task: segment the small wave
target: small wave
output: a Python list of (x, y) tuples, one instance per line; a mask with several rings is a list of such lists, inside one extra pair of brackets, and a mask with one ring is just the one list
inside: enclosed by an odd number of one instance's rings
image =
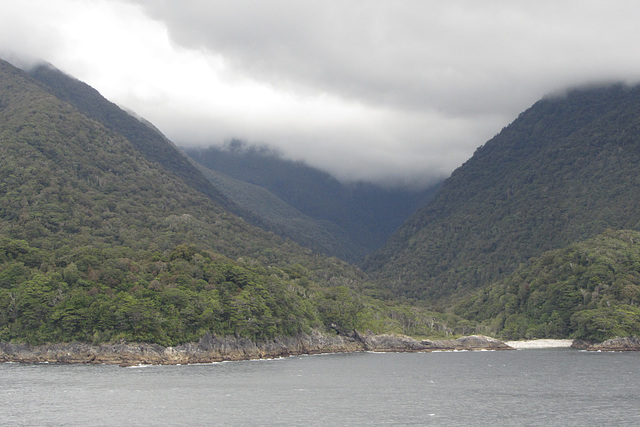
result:
[(252, 362), (273, 361), (281, 360), (293, 357), (291, 356), (278, 356), (280, 357), (267, 358), (263, 358), (249, 359), (245, 361)]

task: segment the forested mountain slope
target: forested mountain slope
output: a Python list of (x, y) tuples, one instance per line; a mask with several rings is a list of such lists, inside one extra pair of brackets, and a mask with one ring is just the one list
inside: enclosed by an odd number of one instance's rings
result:
[(409, 219), (379, 252), (368, 258), (364, 267), (395, 293), (434, 300), (454, 294), (462, 294), (487, 284), (508, 273), (533, 256), (596, 235), (606, 229), (640, 229), (640, 87), (614, 85), (573, 90), (563, 95), (540, 100), (483, 146), (445, 182), (433, 200)]
[(481, 330), (485, 333), (510, 339), (533, 338), (563, 338), (568, 337), (600, 341), (613, 338), (640, 334), (640, 232), (623, 230), (607, 232), (582, 242), (572, 244), (565, 248), (546, 252), (520, 268), (507, 277), (467, 298), (455, 308), (458, 313), (468, 318), (481, 322)]
[[(170, 345), (195, 339), (207, 333), (263, 339), (277, 335), (289, 335), (334, 324), (340, 328), (379, 331), (401, 330), (409, 323), (416, 333), (427, 333), (425, 312), (382, 302), (370, 296), (378, 291), (367, 282), (362, 272), (334, 258), (313, 255), (311, 251), (251, 225), (229, 212), (146, 155), (122, 134), (82, 114), (79, 109), (53, 96), (45, 87), (12, 65), (0, 60), (0, 270), (0, 339), (39, 343), (77, 340), (96, 343), (125, 339)], [(155, 140), (161, 153), (167, 141)]]
[[(386, 189), (369, 183), (343, 184), (327, 173), (309, 166), (302, 162), (296, 162), (284, 159), (277, 153), (265, 147), (248, 146), (240, 141), (232, 141), (224, 147), (211, 147), (205, 148), (181, 147), (189, 156), (204, 167), (231, 177), (263, 188), (307, 217), (317, 221), (316, 227), (327, 232), (324, 239), (329, 239), (329, 254), (343, 257), (344, 252), (351, 255), (344, 259), (351, 261), (361, 261), (364, 256), (382, 245), (386, 240), (409, 216), (433, 195), (438, 185), (422, 190), (392, 188)], [(283, 231), (300, 243), (297, 237), (306, 233), (301, 224), (289, 223), (289, 228)], [(235, 202), (254, 211), (261, 209), (259, 200), (242, 200), (234, 198)], [(271, 217), (269, 221), (283, 222), (283, 218)]]
[[(123, 136), (86, 117), (76, 109), (46, 92), (19, 70), (2, 62), (2, 101), (1, 120), (3, 161), (2, 166), (3, 202), (1, 206), (2, 230), (14, 237), (44, 244), (58, 244), (66, 238), (102, 241), (141, 248), (155, 241), (162, 248), (184, 240), (186, 236), (177, 236), (177, 229), (189, 230), (194, 242), (205, 241), (238, 253), (257, 252), (261, 247), (280, 244), (277, 238), (247, 225), (166, 170), (149, 161)], [(192, 227), (199, 223), (213, 224), (217, 221), (224, 227)], [(227, 239), (238, 240), (237, 244), (230, 244)], [(252, 234), (259, 240), (248, 238)]]
[(330, 221), (317, 220), (304, 214), (285, 202), (263, 187), (240, 180), (202, 166), (198, 165), (202, 172), (219, 191), (237, 204), (255, 215), (272, 231), (281, 236), (289, 238), (296, 242), (317, 252), (353, 262), (361, 258), (364, 254), (364, 249), (345, 237), (346, 232)]
[(238, 207), (225, 198), (189, 161), (187, 157), (180, 152), (174, 144), (161, 134), (158, 130), (139, 120), (113, 103), (104, 98), (100, 93), (85, 83), (62, 72), (49, 64), (40, 64), (29, 70), (29, 74), (45, 86), (46, 90), (58, 98), (74, 106), (84, 115), (99, 122), (107, 128), (122, 135), (151, 162), (155, 162), (170, 172), (179, 177), (190, 186), (206, 195), (218, 204), (229, 210), (238, 211)]

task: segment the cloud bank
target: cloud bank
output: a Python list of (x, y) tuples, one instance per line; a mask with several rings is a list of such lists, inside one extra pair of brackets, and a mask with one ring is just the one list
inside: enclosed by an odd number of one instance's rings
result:
[(25, 0), (0, 4), (0, 52), (5, 58), (11, 51), (25, 60), (41, 58), (93, 86), (109, 99), (149, 119), (178, 145), (218, 145), (233, 138), (275, 147), (287, 156), (326, 170), (345, 181), (363, 180), (389, 184), (425, 185), (447, 175), (469, 157), (476, 149), (540, 97), (563, 88), (601, 81), (620, 80), (631, 83), (640, 80), (639, 3), (634, 1), (478, 1), (384, 0), (352, 1), (336, 0), (188, 1), (150, 0)]

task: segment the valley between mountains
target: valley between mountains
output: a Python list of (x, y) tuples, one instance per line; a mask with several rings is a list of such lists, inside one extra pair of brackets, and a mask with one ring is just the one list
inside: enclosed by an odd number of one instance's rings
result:
[[(79, 346), (151, 345), (165, 348), (210, 343), (245, 343), (246, 349), (285, 342), (284, 347), (306, 344), (314, 351), (338, 339), (357, 350), (372, 337), (411, 337), (417, 342), (433, 342), (477, 334), (504, 339), (577, 339), (590, 344), (623, 337), (633, 340), (640, 330), (640, 87), (619, 84), (569, 90), (565, 95), (542, 98), (483, 145), (447, 179), (429, 188), (382, 188), (369, 183), (345, 184), (303, 163), (289, 161), (275, 151), (234, 140), (223, 147), (197, 148), (168, 140), (156, 127), (104, 98), (90, 86), (44, 63), (26, 71), (0, 60), (0, 341), (4, 347), (70, 345)], [(298, 351), (293, 348), (279, 348), (282, 353)]]

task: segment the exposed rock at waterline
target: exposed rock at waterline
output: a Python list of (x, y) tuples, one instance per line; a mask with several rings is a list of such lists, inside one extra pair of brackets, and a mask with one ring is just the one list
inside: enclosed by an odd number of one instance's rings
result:
[(156, 344), (134, 343), (125, 343), (94, 345), (82, 343), (61, 343), (37, 346), (15, 343), (0, 342), (0, 362), (47, 363), (72, 363), (117, 364), (123, 366), (143, 364), (187, 364), (283, 357), (294, 355), (364, 351), (386, 351), (395, 352), (461, 350), (506, 350), (513, 349), (501, 341), (482, 336), (463, 337), (455, 340), (421, 341), (402, 335), (361, 335), (355, 331), (346, 335), (329, 335), (315, 331), (310, 334), (301, 334), (291, 337), (284, 337), (257, 343), (245, 338), (227, 337), (218, 337), (208, 334), (204, 336), (196, 343), (189, 343), (174, 347), (164, 347)]
[(577, 339), (575, 340), (574, 340), (570, 347), (570, 348), (580, 350), (586, 350), (593, 345), (597, 343), (596, 342), (587, 340)]
[(619, 337), (604, 341), (605, 342), (592, 344), (585, 343), (580, 347), (575, 347), (591, 351), (640, 351), (640, 337), (634, 336), (629, 337)]
[(456, 345), (472, 350), (481, 350), (483, 349), (496, 350), (513, 349), (502, 341), (489, 337), (481, 335), (473, 335), (469, 336), (463, 337), (453, 341), (454, 345)]

